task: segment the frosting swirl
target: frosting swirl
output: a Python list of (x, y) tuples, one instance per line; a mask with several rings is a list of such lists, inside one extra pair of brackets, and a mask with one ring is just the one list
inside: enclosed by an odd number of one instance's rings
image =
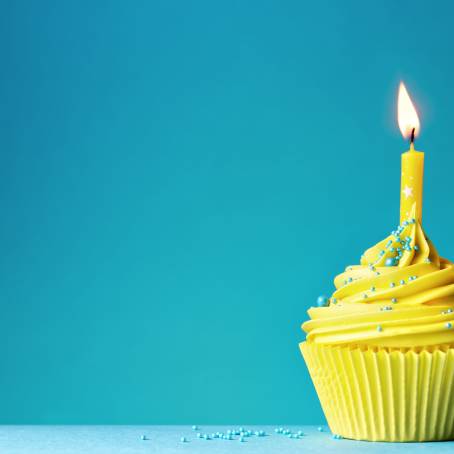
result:
[(430, 346), (444, 344), (454, 344), (454, 264), (440, 257), (419, 223), (414, 218), (404, 222), (386, 238), (366, 251), (361, 258), (360, 265), (350, 266), (334, 280), (336, 290), (332, 296), (327, 307), (312, 307), (308, 312), (311, 319), (302, 325), (303, 330), (307, 332), (307, 341), (321, 344), (340, 345), (361, 345), (403, 348)]

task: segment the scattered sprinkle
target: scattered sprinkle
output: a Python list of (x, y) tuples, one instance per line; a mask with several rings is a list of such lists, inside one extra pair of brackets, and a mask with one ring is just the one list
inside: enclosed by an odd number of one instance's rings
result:
[(239, 442), (244, 442), (245, 441), (243, 436), (240, 436), (239, 438)]
[(197, 429), (198, 431), (198, 426), (197, 425), (193, 425), (192, 428), (192, 430), (196, 431)]
[(375, 292), (376, 289), (373, 285), (370, 289), (370, 291)]
[(378, 325), (376, 329), (378, 332), (382, 332), (383, 330), (382, 326), (380, 325)]
[(400, 284), (403, 285), (405, 284), (405, 280), (401, 279), (403, 280), (400, 280)]
[(181, 437), (180, 441), (183, 443), (186, 443), (187, 441), (186, 437)]
[(391, 282), (390, 285), (391, 288), (395, 287), (395, 283), (393, 282)]
[(320, 426), (316, 429), (320, 432), (323, 432), (323, 427)]
[(140, 439), (141, 437), (141, 441), (142, 439), (143, 441), (147, 440), (147, 436), (145, 435), (141, 435)]
[(452, 324), (449, 322), (447, 323), (445, 324), (447, 325), (445, 325), (447, 329), (451, 329), (452, 328)]
[(350, 283), (353, 281), (352, 277), (349, 277), (348, 280), (349, 284)]
[(391, 301), (393, 303), (397, 303), (397, 298), (392, 298)]
[(414, 248), (415, 251), (418, 251), (419, 250), (419, 246), (417, 245), (415, 245)]

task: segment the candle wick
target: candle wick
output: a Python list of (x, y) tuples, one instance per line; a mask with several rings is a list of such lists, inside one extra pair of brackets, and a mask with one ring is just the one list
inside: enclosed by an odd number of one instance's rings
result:
[(414, 144), (415, 134), (415, 128), (413, 128), (411, 134), (410, 140), (410, 144), (412, 145)]

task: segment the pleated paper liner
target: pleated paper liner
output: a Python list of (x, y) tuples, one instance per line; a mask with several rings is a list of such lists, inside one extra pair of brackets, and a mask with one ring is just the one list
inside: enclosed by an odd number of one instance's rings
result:
[(376, 441), (405, 442), (454, 440), (454, 347), (441, 347), (419, 350), (397, 350), (326, 346), (303, 342), (300, 348), (309, 370), (329, 426), (333, 433), (350, 439)]

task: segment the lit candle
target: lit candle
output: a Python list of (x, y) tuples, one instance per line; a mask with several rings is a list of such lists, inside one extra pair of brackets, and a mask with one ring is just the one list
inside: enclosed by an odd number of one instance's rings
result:
[(414, 139), (419, 134), (420, 126), (418, 115), (407, 91), (402, 81), (399, 86), (398, 103), (398, 119), (399, 127), (403, 136), (410, 139), (410, 149), (402, 154), (401, 167), (402, 172), (401, 177), (401, 193), (400, 216), (400, 223), (412, 217), (413, 208), (415, 213), (414, 217), (420, 223), (422, 219), (422, 205), (423, 183), (424, 159), (424, 152), (414, 150)]

